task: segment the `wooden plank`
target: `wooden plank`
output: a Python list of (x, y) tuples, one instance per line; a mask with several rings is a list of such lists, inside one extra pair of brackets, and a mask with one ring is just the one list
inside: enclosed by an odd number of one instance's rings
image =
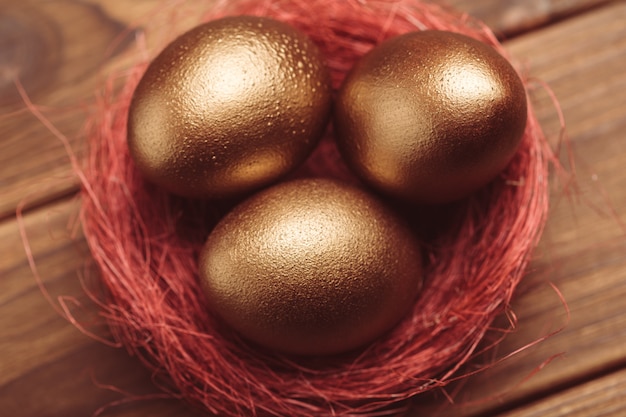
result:
[(512, 0), (506, 1), (476, 0), (471, 2), (471, 8), (467, 7), (469, 2), (465, 0), (448, 0), (447, 3), (462, 10), (466, 11), (484, 22), (498, 34), (507, 38), (518, 33), (528, 31), (556, 20), (562, 19), (609, 2), (605, 0)]
[[(626, 177), (626, 142), (622, 139), (626, 124), (626, 74), (623, 70), (626, 54), (626, 3), (615, 3), (593, 13), (516, 39), (508, 44), (514, 55), (531, 63), (531, 74), (548, 82), (560, 100), (576, 156), (579, 193), (567, 195), (557, 189), (553, 194), (553, 205), (548, 226), (529, 275), (519, 290), (513, 309), (519, 320), (518, 329), (499, 346), (497, 354), (501, 356), (529, 344), (567, 323), (567, 327), (557, 335), (464, 382), (463, 386), (449, 387), (450, 392), (458, 390), (455, 399), (457, 405), (446, 407), (441, 416), (475, 416), (499, 409), (501, 405), (523, 402), (602, 372), (626, 365), (626, 311), (623, 306), (626, 295)], [(558, 132), (558, 120), (545, 93), (537, 92), (535, 99), (542, 122), (553, 135)], [(550, 284), (561, 290), (571, 312), (569, 323), (561, 300)], [(418, 404), (415, 408), (425, 414), (432, 411), (431, 404)], [(551, 364), (543, 363), (549, 358), (562, 353)], [(543, 370), (527, 380), (536, 370), (545, 365)]]
[[(146, 401), (134, 401), (114, 409), (116, 416), (146, 415), (157, 416), (188, 415), (192, 417), (196, 414), (185, 405), (176, 401), (151, 398), (156, 393), (161, 394), (151, 381), (151, 375), (133, 358), (129, 357), (123, 349), (116, 349), (97, 342), (83, 334), (57, 313), (45, 298), (28, 264), (17, 223), (12, 221), (0, 224), (0, 340), (0, 411), (6, 416), (89, 416), (100, 408), (131, 398), (104, 386), (128, 392)], [(83, 238), (71, 236), (77, 207), (76, 201), (66, 201), (35, 211), (24, 219), (25, 228), (43, 286), (58, 307), (58, 296), (63, 296), (79, 322), (90, 328), (97, 319), (93, 315), (96, 310), (83, 290), (80, 277), (89, 281), (88, 252)], [(106, 330), (96, 326), (95, 331), (102, 337), (107, 337)]]
[(501, 417), (558, 417), (562, 416), (577, 417), (601, 416), (606, 417), (623, 417), (626, 413), (626, 369), (581, 385), (548, 398), (536, 404), (524, 407), (510, 413), (506, 413)]
[[(158, 32), (168, 20), (167, 15), (153, 20), (157, 6), (174, 8), (180, 17), (198, 16), (198, 6), (211, 7), (209, 2), (186, 3), (186, 9), (175, 2), (152, 0), (137, 2), (94, 0), (85, 1), (61, 0), (45, 2), (33, 0), (4, 1), (0, 29), (0, 139), (0, 218), (4, 218), (14, 212), (18, 203), (25, 199), (29, 206), (39, 205), (75, 191), (77, 184), (62, 144), (24, 108), (24, 104), (14, 85), (14, 77), (19, 79), (33, 103), (48, 109), (44, 113), (53, 125), (67, 136), (74, 151), (80, 153), (82, 149), (81, 128), (87, 115), (87, 106), (94, 92), (101, 84), (103, 74), (130, 58), (136, 47), (132, 42), (131, 26), (148, 27), (150, 44), (158, 44)], [(509, 33), (523, 27), (530, 27), (558, 15), (566, 14), (598, 4), (602, 0), (573, 0), (547, 1), (543, 0), (504, 2), (496, 0), (453, 0), (451, 4), (490, 23), (498, 32)]]
[(71, 146), (78, 150), (80, 132), (88, 111), (86, 104), (93, 94), (101, 70), (107, 67), (108, 59), (117, 51), (108, 49), (124, 27), (121, 23), (111, 20), (96, 7), (77, 2), (68, 1), (58, 2), (12, 1), (3, 3), (0, 28), (1, 49), (0, 60), (0, 159), (0, 219), (12, 213), (19, 202), (27, 196), (31, 204), (36, 204), (76, 190), (78, 184), (72, 174), (66, 151), (61, 142), (27, 110), (16, 86), (17, 79), (34, 104), (40, 107), (52, 124), (68, 137)]

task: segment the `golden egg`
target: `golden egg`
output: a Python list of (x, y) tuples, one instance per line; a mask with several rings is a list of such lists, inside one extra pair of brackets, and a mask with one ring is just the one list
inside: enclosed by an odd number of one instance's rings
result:
[(135, 90), (129, 110), (128, 131), (129, 150), (139, 169), (147, 179), (174, 193), (189, 197), (217, 198), (234, 196), (268, 184), (289, 172), (305, 160), (324, 132), (330, 115), (331, 93), (328, 73), (318, 49), (308, 37), (288, 25), (268, 18), (247, 16), (238, 16), (215, 20), (197, 27), (179, 37), (165, 48), (149, 66)]
[(344, 352), (364, 345), (392, 328), (405, 314), (414, 301), (422, 283), (422, 269), (420, 247), (408, 228), (392, 210), (366, 191), (328, 179), (300, 179), (273, 186), (244, 201), (223, 218), (210, 235), (202, 251), (199, 263), (200, 275), (210, 308), (245, 337), (266, 347), (290, 354), (303, 355), (324, 355)]
[(510, 63), (491, 46), (460, 34), (443, 31), (425, 31), (410, 33), (389, 39), (374, 48), (362, 58), (348, 75), (340, 89), (335, 109), (334, 119), (338, 135), (338, 144), (347, 163), (365, 181), (390, 195), (416, 203), (444, 203), (464, 197), (489, 182), (504, 169), (516, 152), (526, 125), (527, 103), (524, 85)]

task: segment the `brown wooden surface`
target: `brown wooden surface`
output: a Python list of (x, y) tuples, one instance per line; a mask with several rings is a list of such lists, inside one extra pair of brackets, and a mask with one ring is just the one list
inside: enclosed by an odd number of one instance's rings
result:
[(570, 417), (587, 417), (591, 416), (616, 417), (623, 417), (626, 413), (626, 371), (622, 370), (603, 377), (597, 378), (581, 384), (540, 401), (521, 407), (514, 411), (502, 415), (502, 417), (553, 417), (566, 415)]
[[(626, 415), (626, 231), (619, 223), (626, 224), (626, 24), (625, 3), (588, 0), (537, 1), (453, 0), (453, 5), (483, 19), (508, 39), (506, 44), (518, 62), (528, 66), (530, 75), (545, 80), (559, 97), (576, 157), (579, 192), (568, 197), (555, 187), (549, 224), (527, 279), (522, 284), (513, 307), (519, 319), (518, 329), (498, 348), (500, 357), (563, 326), (567, 320), (563, 303), (551, 285), (555, 284), (567, 301), (571, 316), (562, 332), (447, 391), (455, 394), (457, 405), (450, 406), (442, 392), (418, 400), (409, 416), (441, 414), (448, 417), (494, 415), (505, 417)], [(20, 201), (27, 200), (23, 222), (40, 277), (56, 306), (60, 295), (83, 322), (90, 323), (94, 311), (80, 285), (95, 279), (88, 266), (89, 252), (76, 231), (76, 187), (64, 146), (26, 110), (12, 80), (18, 75), (29, 96), (63, 134), (67, 134), (74, 150), (80, 153), (80, 130), (89, 109), (89, 99), (107, 71), (127, 59), (122, 53), (133, 49), (131, 26), (146, 17), (158, 1), (54, 0), (50, 1), (0, 0), (0, 416), (89, 416), (104, 406), (129, 397), (104, 387), (108, 385), (146, 399), (107, 409), (105, 416), (145, 416), (202, 415), (173, 400), (159, 400), (149, 396), (158, 392), (146, 371), (122, 349), (107, 346), (90, 339), (58, 315), (45, 298), (30, 267), (14, 212)], [(545, 92), (538, 90), (532, 96), (545, 131), (554, 137), (558, 134), (558, 117)], [(106, 338), (106, 328), (97, 333)]]

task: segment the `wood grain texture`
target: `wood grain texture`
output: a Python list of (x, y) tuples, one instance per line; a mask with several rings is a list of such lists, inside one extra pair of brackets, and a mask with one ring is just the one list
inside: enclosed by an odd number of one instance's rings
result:
[[(43, 287), (50, 295), (51, 303), (44, 298), (26, 258), (17, 222), (4, 222), (0, 227), (0, 330), (0, 414), (8, 416), (33, 416), (48, 417), (89, 416), (99, 409), (137, 396), (131, 407), (117, 406), (106, 412), (108, 416), (144, 415), (159, 416), (184, 415), (195, 416), (187, 406), (177, 401), (152, 399), (152, 395), (160, 393), (153, 383), (148, 372), (122, 349), (99, 343), (79, 331), (56, 310), (65, 304), (81, 326), (97, 333), (99, 337), (107, 338), (108, 334), (96, 315), (96, 309), (83, 289), (83, 285), (90, 287), (94, 276), (88, 267), (88, 249), (80, 236), (73, 237), (78, 202), (71, 200), (54, 204), (25, 216), (23, 224)], [(124, 390), (129, 394), (121, 394), (115, 390)]]
[(558, 417), (562, 416), (575, 417), (623, 417), (626, 413), (626, 371), (622, 370), (581, 385), (550, 397), (545, 400), (502, 415), (502, 417)]
[[(476, 0), (471, 2), (471, 9), (467, 9), (472, 15), (482, 20), (497, 33), (506, 37), (541, 26), (553, 21), (562, 19), (575, 14), (580, 13), (609, 2), (605, 0), (512, 0), (496, 2), (489, 0)], [(447, 3), (462, 10), (466, 9), (470, 2), (463, 0), (449, 0)]]
[[(78, 202), (58, 197), (74, 193), (77, 186), (62, 145), (27, 112), (21, 112), (22, 104), (11, 80), (16, 70), (33, 102), (46, 106), (45, 113), (70, 140), (73, 147), (80, 153), (80, 129), (88, 108), (84, 106), (106, 70), (128, 58), (108, 47), (119, 34), (157, 3), (153, 0), (133, 2), (95, 0), (91, 1), (4, 1), (0, 10), (0, 219), (0, 292), (0, 415), (19, 417), (50, 416), (89, 416), (105, 405), (131, 398), (103, 386), (117, 387), (146, 400), (130, 402), (107, 410), (104, 416), (201, 416), (180, 402), (155, 400), (150, 395), (159, 392), (148, 372), (122, 349), (105, 346), (86, 336), (60, 316), (43, 296), (28, 263), (13, 212), (18, 202), (31, 193), (31, 204), (43, 205), (26, 213), (24, 223), (42, 281), (57, 306), (61, 294), (81, 322), (92, 329), (96, 311), (82, 289), (81, 279), (89, 283), (95, 278), (88, 266), (89, 256), (85, 241), (72, 235)], [(572, 315), (566, 328), (557, 335), (466, 381), (463, 385), (448, 387), (455, 396), (458, 406), (441, 406), (447, 401), (441, 393), (418, 401), (409, 416), (438, 415), (448, 417), (499, 415), (503, 417), (624, 415), (624, 370), (596, 379), (611, 370), (626, 369), (626, 241), (619, 222), (626, 223), (626, 143), (623, 136), (626, 125), (626, 27), (626, 4), (616, 2), (540, 30), (532, 31), (507, 43), (518, 61), (528, 63), (530, 74), (548, 81), (560, 100), (576, 156), (579, 192), (567, 195), (555, 188), (549, 224), (529, 275), (519, 291), (513, 310), (519, 318), (518, 330), (506, 339), (494, 355), (500, 357), (564, 325), (567, 313), (551, 284), (556, 285), (565, 297)], [(515, 7), (529, 7), (521, 19), (533, 26), (546, 20), (532, 10), (549, 7), (548, 19), (599, 5), (600, 1), (497, 2), (457, 0), (459, 7), (489, 20), (516, 13)], [(558, 134), (558, 118), (546, 93), (539, 90), (532, 96), (542, 123), (552, 137)], [(550, 357), (561, 354), (530, 379), (525, 380)], [(515, 32), (513, 24), (500, 22), (507, 34)], [(106, 338), (106, 330), (96, 325), (93, 331)], [(472, 367), (492, 358), (476, 358)], [(132, 50), (131, 44), (122, 42), (120, 49)], [(506, 414), (500, 410), (520, 407)]]
[(73, 1), (47, 1), (4, 1), (0, 13), (0, 134), (0, 218), (10, 215), (25, 196), (31, 205), (53, 200), (59, 196), (76, 190), (77, 184), (72, 175), (66, 151), (59, 140), (27, 111), (15, 83), (20, 83), (31, 101), (42, 110), (51, 123), (65, 135), (74, 149), (79, 153), (80, 133), (88, 112), (87, 104), (93, 94), (102, 71), (107, 68), (109, 59), (118, 52), (112, 46), (124, 27), (121, 23), (110, 19), (97, 7)]

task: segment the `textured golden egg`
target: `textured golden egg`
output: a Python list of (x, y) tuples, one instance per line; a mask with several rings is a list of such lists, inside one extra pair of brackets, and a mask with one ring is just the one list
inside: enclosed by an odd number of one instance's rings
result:
[(445, 31), (425, 31), (406, 34), (385, 41), (367, 53), (348, 75), (340, 90), (335, 109), (335, 122), (338, 133), (338, 144), (345, 159), (352, 169), (366, 181), (380, 190), (400, 198), (417, 203), (444, 203), (464, 197), (489, 182), (503, 170), (516, 152), (526, 125), (527, 107), (525, 87), (509, 62), (490, 46), (465, 36)]
[(263, 17), (240, 16), (220, 19), (201, 25), (182, 35), (164, 49), (150, 65), (136, 88), (129, 111), (128, 141), (131, 154), (141, 172), (151, 181), (174, 193), (186, 196), (208, 198), (230, 197), (268, 184), (292, 170), (308, 156), (323, 133), (330, 115), (331, 93), (328, 74), (318, 49), (305, 35), (283, 23)]
[(353, 349), (371, 341), (395, 325), (407, 311), (421, 287), (422, 273), (420, 249), (417, 242), (403, 222), (381, 202), (362, 190), (332, 180), (302, 179), (276, 185), (253, 196), (231, 211), (216, 227), (209, 237), (200, 257), (200, 276), (211, 308), (244, 336), (264, 346), (287, 353), (302, 355), (318, 355), (333, 354)]

